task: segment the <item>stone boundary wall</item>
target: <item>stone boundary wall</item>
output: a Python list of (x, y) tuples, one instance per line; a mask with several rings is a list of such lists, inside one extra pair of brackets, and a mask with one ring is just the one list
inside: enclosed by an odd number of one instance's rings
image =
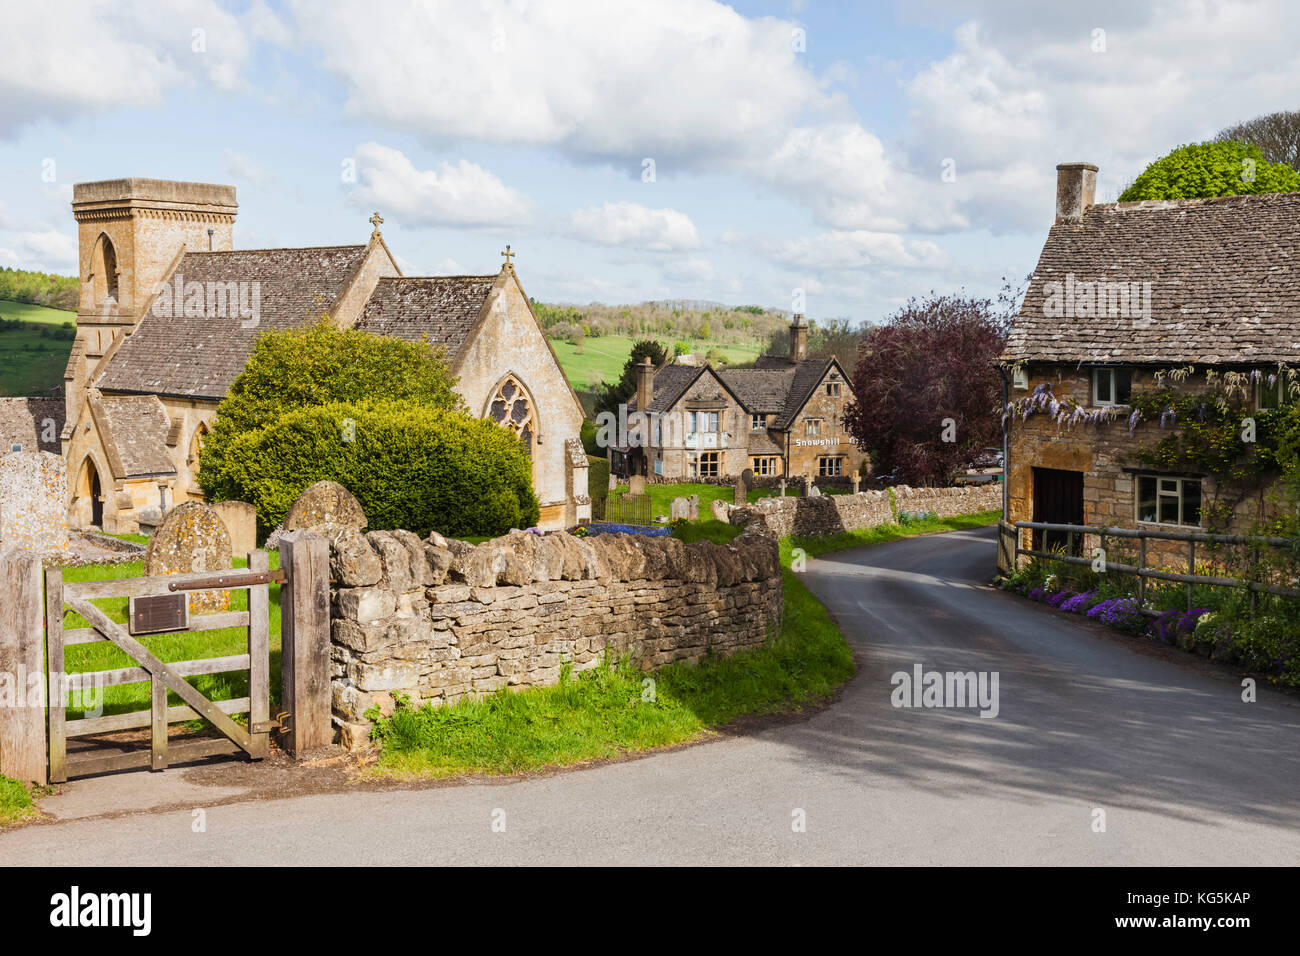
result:
[(346, 747), (360, 746), (369, 734), (368, 709), (391, 714), (397, 695), (408, 695), (413, 703), (446, 703), (507, 688), (556, 684), (564, 661), (571, 661), (576, 671), (596, 666), (604, 655), (632, 654), (645, 669), (676, 660), (697, 661), (710, 649), (723, 655), (762, 644), (779, 629), (784, 597), (777, 545), (770, 536), (745, 533), (724, 546), (706, 541), (686, 544), (675, 538), (612, 534), (581, 538), (564, 533), (515, 532), (476, 546), (431, 535), (426, 541), (407, 531), (362, 532), (348, 527), (330, 535), (332, 707)]
[[(864, 529), (895, 522), (899, 511), (917, 512), (932, 511), (941, 518), (1000, 509), (1002, 502), (1002, 487), (999, 482), (986, 485), (936, 488), (916, 488), (897, 486), (889, 490), (867, 491), (846, 495), (824, 495), (812, 497), (772, 497), (759, 499), (747, 507), (731, 509), (728, 520), (734, 525), (746, 528), (756, 515), (761, 515), (772, 533), (779, 537), (791, 535), (817, 536)], [(890, 498), (890, 490), (895, 494), (893, 504)]]
[(62, 456), (50, 452), (24, 451), (6, 454), (0, 458), (0, 542), (3, 546), (33, 551), (51, 558), (63, 557), (68, 551), (68, 518), (66, 510), (67, 485), (66, 466)]

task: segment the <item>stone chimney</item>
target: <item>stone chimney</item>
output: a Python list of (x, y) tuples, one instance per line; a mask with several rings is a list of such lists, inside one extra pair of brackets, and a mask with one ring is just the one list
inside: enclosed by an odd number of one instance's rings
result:
[(648, 411), (653, 398), (653, 386), (654, 368), (650, 357), (646, 356), (637, 368), (637, 409), (641, 412)]
[(1061, 163), (1057, 167), (1058, 174), (1056, 196), (1056, 223), (1079, 221), (1087, 209), (1095, 203), (1096, 183), (1098, 167), (1087, 163)]
[(795, 313), (794, 320), (790, 326), (790, 358), (792, 362), (801, 362), (807, 358), (807, 335), (808, 329), (802, 314)]

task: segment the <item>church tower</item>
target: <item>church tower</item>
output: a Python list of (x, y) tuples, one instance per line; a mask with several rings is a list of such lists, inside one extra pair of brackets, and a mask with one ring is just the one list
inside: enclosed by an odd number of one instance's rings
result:
[(224, 251), (233, 249), (233, 226), (237, 208), (234, 186), (132, 178), (74, 184), (72, 207), (78, 230), (80, 294), (76, 339), (65, 374), (66, 419), (69, 425), (75, 422), (85, 397), (84, 392), (106, 354), (137, 326), (151, 300), (155, 288), (184, 251)]

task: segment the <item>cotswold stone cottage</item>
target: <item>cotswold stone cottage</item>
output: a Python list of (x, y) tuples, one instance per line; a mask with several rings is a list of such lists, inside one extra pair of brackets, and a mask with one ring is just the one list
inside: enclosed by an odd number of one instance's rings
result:
[[(1142, 465), (1137, 454), (1171, 433), (1152, 420), (1130, 426), (1132, 396), (1169, 387), (1181, 390), (1219, 389), (1230, 374), (1242, 377), (1250, 409), (1274, 408), (1287, 400), (1288, 367), (1300, 357), (1300, 194), (1275, 194), (1175, 201), (1095, 204), (1096, 166), (1074, 162), (1058, 166), (1056, 217), (1002, 356), (1009, 384), (1006, 520), (1190, 530), (1207, 529), (1211, 504), (1230, 506), (1225, 529), (1239, 534), (1274, 507), (1268, 488), (1219, 488), (1210, 475), (1196, 471), (1163, 472)], [(1063, 543), (1061, 536), (1047, 536), (1048, 546)]]
[(637, 394), (629, 406), (629, 418), (645, 409), (653, 416), (643, 435), (618, 447), (618, 467), (628, 473), (658, 477), (670, 481), (734, 477), (749, 469), (757, 476), (837, 477), (851, 475), (866, 459), (844, 427), (844, 414), (851, 400), (849, 377), (836, 359), (813, 360), (807, 359), (807, 326), (799, 315), (791, 325), (789, 355), (764, 354), (751, 369), (715, 369), (707, 363), (701, 366), (666, 364), (657, 370), (648, 364), (639, 369)]
[(368, 243), (349, 246), (252, 250), (234, 250), (235, 188), (228, 186), (139, 179), (76, 184), (72, 206), (78, 227), (81, 292), (76, 338), (65, 375), (65, 410), (60, 445), (68, 464), (70, 525), (133, 533), (141, 511), (204, 497), (197, 481), (198, 453), (219, 404), (244, 366), (259, 331), (305, 326), (327, 314), (335, 324), (444, 346), (468, 409), (514, 430), (529, 447), (543, 526), (561, 527), (589, 517), (586, 461), (579, 438), (582, 412), (509, 261), (494, 275), (422, 278), (402, 276), (379, 231), (379, 217)]

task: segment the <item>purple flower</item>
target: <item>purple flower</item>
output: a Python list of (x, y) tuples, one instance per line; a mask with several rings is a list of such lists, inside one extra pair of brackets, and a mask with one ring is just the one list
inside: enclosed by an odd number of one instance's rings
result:
[(1073, 613), (1082, 613), (1085, 609), (1090, 599), (1096, 594), (1096, 590), (1094, 589), (1072, 597), (1062, 603), (1060, 606), (1062, 610)]

